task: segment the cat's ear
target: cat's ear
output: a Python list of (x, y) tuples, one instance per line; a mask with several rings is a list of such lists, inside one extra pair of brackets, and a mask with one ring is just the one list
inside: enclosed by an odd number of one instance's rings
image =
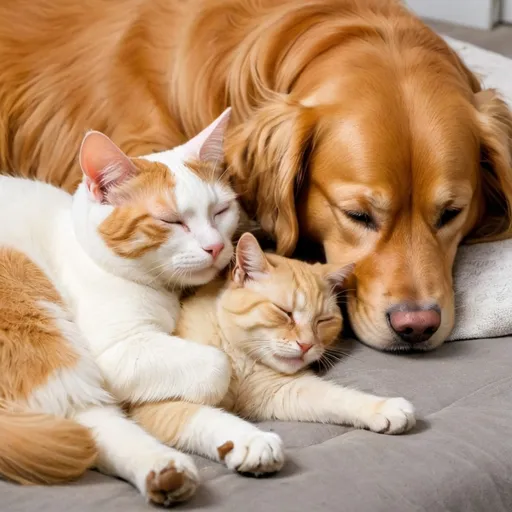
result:
[(127, 156), (105, 135), (100, 132), (94, 131), (89, 131), (84, 138), (80, 149), (79, 160), (81, 168), (85, 178), (85, 183), (89, 191), (92, 198), (97, 202), (102, 203), (106, 203), (109, 190), (113, 187), (120, 185), (123, 181), (132, 176), (136, 173), (137, 169), (128, 156)]
[(233, 270), (233, 280), (236, 284), (241, 285), (247, 280), (256, 280), (269, 272), (269, 264), (266, 257), (257, 240), (251, 233), (246, 232), (239, 239), (236, 249), (236, 264)]
[(186, 153), (186, 158), (197, 159), (203, 162), (209, 162), (215, 164), (224, 162), (224, 137), (231, 115), (231, 108), (229, 107), (216, 119), (207, 127), (186, 143), (183, 145)]
[(313, 270), (325, 280), (332, 287), (337, 290), (345, 289), (347, 280), (353, 272), (356, 265), (352, 263), (341, 267), (331, 264), (317, 264), (313, 265)]

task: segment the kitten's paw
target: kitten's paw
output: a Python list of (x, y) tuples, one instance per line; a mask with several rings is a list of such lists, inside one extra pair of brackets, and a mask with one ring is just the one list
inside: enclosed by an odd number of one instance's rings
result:
[[(260, 432), (248, 437), (245, 441), (229, 442), (222, 446), (226, 446), (224, 454), (224, 459), (227, 467), (240, 473), (245, 473), (260, 476), (265, 474), (278, 472), (283, 467), (285, 460), (283, 445), (281, 438), (277, 434), (264, 432)], [(218, 453), (221, 454), (221, 446)]]
[(373, 405), (373, 410), (365, 422), (367, 427), (374, 432), (388, 434), (401, 434), (411, 429), (416, 424), (414, 406), (409, 402), (402, 398), (392, 398), (388, 399), (381, 399)]
[(195, 493), (199, 484), (199, 477), (197, 469), (190, 457), (183, 455), (183, 457), (167, 457), (155, 464), (153, 469), (149, 472), (146, 478), (146, 497), (151, 503), (163, 506), (168, 507), (178, 502), (182, 502), (191, 498)]

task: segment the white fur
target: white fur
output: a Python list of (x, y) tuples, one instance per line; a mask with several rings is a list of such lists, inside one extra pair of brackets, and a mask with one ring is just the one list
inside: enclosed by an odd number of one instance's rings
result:
[(133, 422), (125, 417), (116, 406), (109, 407), (92, 407), (86, 410), (77, 412), (73, 419), (93, 430), (99, 452), (98, 469), (107, 474), (120, 477), (130, 482), (138, 488), (142, 494), (147, 494), (146, 479), (151, 470), (157, 473), (171, 465), (178, 471), (183, 473), (187, 476), (185, 485), (177, 490), (168, 494), (165, 506), (188, 497), (194, 492), (199, 480), (198, 472), (195, 465), (190, 457), (172, 448), (163, 445)]
[(91, 355), (88, 351), (84, 340), (67, 313), (59, 305), (48, 303), (41, 304), (55, 321), (62, 335), (80, 359), (74, 368), (60, 370), (33, 392), (25, 405), (32, 410), (73, 418), (93, 431), (98, 450), (97, 468), (105, 473), (123, 478), (137, 487), (142, 494), (147, 494), (146, 479), (151, 471), (158, 473), (170, 465), (186, 475), (185, 485), (179, 489), (168, 493), (166, 506), (190, 496), (195, 490), (199, 481), (198, 472), (192, 459), (186, 455), (162, 444), (148, 434), (140, 427), (125, 417), (112, 398), (104, 389), (103, 378)]
[[(169, 494), (167, 504), (182, 499), (197, 486), (197, 472), (191, 458), (157, 442), (123, 415), (119, 409), (111, 404), (113, 400), (130, 402), (160, 400), (177, 397), (192, 401), (209, 397), (216, 402), (227, 392), (231, 374), (227, 356), (221, 351), (172, 336), (179, 311), (179, 287), (209, 282), (230, 260), (233, 250), (231, 239), (238, 223), (238, 206), (233, 192), (222, 183), (205, 183), (183, 165), (182, 158), (200, 152), (196, 144), (187, 143), (184, 147), (150, 159), (163, 161), (174, 174), (178, 209), (190, 230), (174, 229), (169, 241), (138, 260), (123, 259), (108, 248), (97, 232), (98, 225), (112, 212), (113, 207), (98, 201), (99, 193), (91, 194), (85, 180), (73, 196), (49, 185), (24, 179), (0, 176), (0, 246), (11, 247), (23, 253), (44, 271), (65, 301), (68, 313), (55, 304), (40, 304), (56, 321), (65, 338), (81, 357), (75, 368), (59, 371), (44, 385), (34, 391), (26, 404), (30, 409), (72, 417), (93, 429), (100, 449), (99, 469), (126, 478), (145, 493), (145, 478), (151, 470), (157, 472), (171, 464), (187, 473), (186, 485), (177, 495)], [(203, 247), (221, 242), (226, 246), (216, 260)], [(224, 211), (218, 216), (219, 206)]]
[(71, 410), (84, 409), (92, 405), (110, 404), (114, 401), (103, 386), (103, 379), (98, 367), (94, 362), (87, 350), (86, 343), (67, 312), (60, 305), (44, 302), (40, 305), (48, 311), (49, 315), (55, 320), (56, 324), (64, 338), (79, 357), (77, 365), (72, 368), (63, 368), (54, 373), (46, 383), (33, 390), (26, 404), (31, 410), (43, 412), (61, 416), (68, 416)]
[[(229, 384), (230, 374), (228, 358), (217, 349), (181, 340), (171, 335), (179, 312), (179, 296), (155, 282), (152, 286), (127, 279), (133, 267), (133, 277), (138, 280), (137, 262), (127, 261), (103, 249), (98, 262), (93, 260), (93, 249), (99, 242), (99, 235), (77, 239), (71, 216), (72, 198), (64, 192), (43, 183), (1, 176), (0, 181), (0, 197), (3, 219), (17, 219), (1, 221), (0, 244), (17, 249), (25, 254), (45, 271), (66, 301), (78, 327), (102, 372), (110, 390), (118, 400), (147, 401), (177, 397), (194, 401), (208, 393), (214, 398), (225, 394)], [(75, 202), (83, 201), (83, 189), (76, 193)], [(73, 208), (75, 217), (80, 215), (76, 203)], [(225, 238), (230, 238), (233, 231), (227, 228)], [(11, 201), (12, 197), (21, 197), (24, 201)]]
[[(61, 279), (74, 289), (75, 319), (86, 338), (114, 396), (122, 401), (140, 401), (163, 400), (171, 396), (195, 401), (206, 392), (214, 397), (224, 394), (229, 384), (230, 372), (227, 357), (216, 349), (186, 342), (169, 334), (174, 331), (179, 311), (179, 297), (174, 288), (179, 289), (180, 285), (207, 282), (230, 260), (232, 252), (231, 239), (237, 220), (237, 206), (233, 203), (228, 225), (220, 228), (225, 243), (224, 260), (220, 255), (215, 265), (202, 261), (197, 272), (188, 275), (187, 258), (195, 263), (200, 258), (193, 255), (204, 253), (194, 236), (182, 232), (172, 237), (169, 242), (141, 259), (134, 261), (119, 257), (107, 248), (95, 228), (108, 214), (111, 207), (94, 203), (88, 199), (84, 185), (75, 194), (73, 205), (73, 224), (69, 219), (62, 219), (60, 225), (63, 232), (59, 253), (69, 250), (69, 234), (77, 233), (74, 244), (76, 251), (73, 261), (60, 267)], [(194, 183), (195, 197), (200, 199), (194, 213), (192, 200), (186, 208), (197, 223), (210, 224), (210, 217), (201, 217), (204, 203), (209, 201), (212, 186), (198, 180)], [(166, 285), (177, 271), (179, 280), (170, 283), (171, 289)], [(197, 178), (188, 171), (190, 181)]]

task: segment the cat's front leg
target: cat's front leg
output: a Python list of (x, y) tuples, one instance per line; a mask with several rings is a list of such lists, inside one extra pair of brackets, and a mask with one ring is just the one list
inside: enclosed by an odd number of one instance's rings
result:
[(217, 408), (183, 402), (163, 402), (161, 403), (150, 403), (134, 407), (130, 413), (137, 423), (159, 440), (177, 448), (196, 453), (225, 464), (229, 468), (237, 472), (251, 474), (256, 476), (279, 471), (284, 465), (284, 453), (281, 439), (276, 434), (262, 431), (252, 424), (234, 415)]
[(170, 398), (182, 399), (198, 403), (218, 404), (228, 391), (231, 375), (231, 365), (226, 355), (218, 349), (158, 332), (145, 332), (138, 334), (127, 335), (96, 356), (96, 361), (108, 383), (109, 389), (118, 400), (133, 403), (166, 400)]
[(225, 353), (215, 348), (169, 334), (175, 329), (175, 319), (178, 315), (179, 303), (176, 298), (168, 294), (164, 296), (158, 291), (137, 287), (113, 292), (101, 286), (104, 296), (99, 296), (95, 289), (91, 300), (81, 300), (76, 307), (75, 317), (80, 329), (87, 341), (88, 346), (111, 392), (117, 400), (128, 403), (166, 400), (172, 398), (181, 399), (198, 403), (218, 404), (227, 392), (231, 377), (231, 365)]
[(106, 474), (122, 478), (138, 488), (148, 501), (159, 505), (168, 506), (187, 500), (194, 495), (199, 483), (199, 476), (196, 466), (189, 456), (159, 442), (131, 420), (125, 417), (119, 408), (112, 406), (95, 406), (76, 412), (74, 419), (92, 430), (98, 450), (97, 469)]
[[(375, 432), (389, 434), (400, 434), (409, 430), (415, 425), (415, 415), (413, 405), (403, 398), (386, 398), (343, 387), (332, 382), (324, 380), (308, 372), (299, 376), (284, 376), (278, 379), (269, 380), (272, 384), (263, 391), (264, 383), (256, 376), (248, 379), (241, 394), (245, 403), (256, 404), (252, 409), (245, 409), (243, 404), (239, 407), (243, 413), (257, 420), (275, 419), (291, 421), (307, 421), (350, 425), (360, 428), (366, 428)], [(256, 396), (259, 389), (260, 397)]]

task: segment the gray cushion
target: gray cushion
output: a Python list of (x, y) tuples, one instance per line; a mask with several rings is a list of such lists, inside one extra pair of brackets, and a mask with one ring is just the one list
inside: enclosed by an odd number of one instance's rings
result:
[[(204, 484), (195, 499), (179, 508), (185, 510), (237, 511), (252, 512), (267, 511), (294, 512), (298, 511), (388, 512), (419, 511), (510, 512), (512, 508), (512, 338), (491, 339), (448, 343), (434, 353), (410, 356), (397, 356), (380, 353), (356, 343), (347, 342), (349, 357), (339, 362), (329, 376), (341, 383), (384, 395), (406, 397), (416, 405), (420, 419), (418, 426), (409, 435), (393, 437), (329, 425), (270, 422), (262, 426), (280, 433), (287, 445), (289, 461), (280, 475), (258, 480), (232, 474), (218, 464), (198, 458)], [(91, 472), (74, 485), (52, 488), (20, 487), (0, 481), (0, 511), (7, 512), (34, 510), (48, 512), (60, 511), (129, 512), (148, 510), (141, 496), (126, 483)]]

